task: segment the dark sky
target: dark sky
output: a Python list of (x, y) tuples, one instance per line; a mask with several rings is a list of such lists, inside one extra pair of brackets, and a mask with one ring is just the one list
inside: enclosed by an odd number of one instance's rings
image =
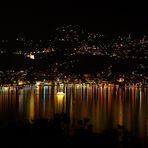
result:
[(98, 31), (115, 32), (121, 31), (146, 32), (147, 34), (148, 28), (148, 16), (147, 9), (144, 4), (131, 5), (124, 3), (109, 3), (103, 2), (97, 3), (93, 3), (93, 1), (89, 3), (85, 2), (80, 3), (64, 2), (47, 2), (33, 3), (29, 5), (29, 3), (22, 3), (18, 5), (11, 5), (11, 3), (0, 6), (0, 32), (6, 33), (24, 31), (29, 33), (32, 32), (42, 32), (50, 30), (55, 26), (62, 24), (66, 24), (73, 23), (83, 25), (87, 27)]

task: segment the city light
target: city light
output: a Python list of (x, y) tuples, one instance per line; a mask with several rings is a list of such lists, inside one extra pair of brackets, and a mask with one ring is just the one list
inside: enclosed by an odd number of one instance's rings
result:
[(117, 81), (120, 83), (124, 82), (124, 78), (119, 78)]
[(34, 55), (30, 55), (30, 59), (33, 59), (34, 61), (35, 57)]

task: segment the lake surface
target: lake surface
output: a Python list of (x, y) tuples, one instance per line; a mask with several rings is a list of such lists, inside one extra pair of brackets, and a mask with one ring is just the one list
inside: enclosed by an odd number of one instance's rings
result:
[[(93, 126), (94, 131), (99, 133), (108, 128), (113, 127), (117, 127), (118, 124), (123, 125), (130, 131), (134, 134), (138, 136), (148, 142), (148, 88), (140, 88), (130, 87), (126, 88), (112, 87), (100, 87), (96, 85), (83, 85), (79, 84), (75, 85), (69, 84), (70, 85), (50, 86), (26, 86), (22, 89), (17, 89), (13, 87), (0, 87), (0, 120), (7, 122), (12, 120), (27, 119), (31, 121), (35, 119), (42, 118), (52, 118), (54, 113), (58, 113), (63, 112), (67, 113), (70, 117), (72, 126), (76, 125), (78, 119), (82, 119), (85, 117), (89, 118)], [(57, 91), (63, 91), (66, 95), (57, 95)]]

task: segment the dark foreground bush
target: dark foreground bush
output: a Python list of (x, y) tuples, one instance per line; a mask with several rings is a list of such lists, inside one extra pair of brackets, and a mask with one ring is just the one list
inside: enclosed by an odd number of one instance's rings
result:
[(44, 148), (45, 147), (96, 147), (110, 147), (119, 148), (123, 147), (127, 148), (136, 147), (144, 147), (147, 145), (142, 145), (141, 142), (130, 134), (127, 129), (126, 129), (122, 126), (118, 125), (117, 128), (109, 129), (106, 130), (102, 133), (101, 134), (93, 132), (93, 125), (89, 123), (89, 119), (85, 118), (83, 120), (79, 120), (76, 127), (70, 127), (70, 121), (69, 117), (65, 114), (55, 114), (52, 120), (44, 119), (33, 120), (31, 124), (28, 120), (13, 122), (9, 123), (4, 127), (1, 126), (0, 131), (1, 141), (0, 139), (1, 143), (4, 147), (13, 147), (11, 146), (20, 147), (36, 147), (36, 148), (40, 147)]

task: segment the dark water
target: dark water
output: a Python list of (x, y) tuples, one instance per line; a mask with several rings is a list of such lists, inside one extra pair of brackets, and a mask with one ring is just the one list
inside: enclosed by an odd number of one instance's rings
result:
[[(58, 113), (63, 112), (67, 113), (71, 119), (71, 126), (76, 125), (77, 120), (85, 117), (89, 118), (94, 127), (94, 132), (102, 132), (104, 129), (112, 127), (117, 127), (118, 124), (123, 125), (131, 132), (146, 141), (148, 140), (148, 88), (136, 88), (132, 87), (128, 88), (108, 87), (99, 87), (96, 85), (84, 85), (86, 86), (78, 85), (69, 85), (65, 86), (63, 85), (59, 87), (55, 86), (30, 87), (26, 86), (25, 88), (16, 90), (16, 88), (10, 87), (12, 88), (4, 87), (0, 88), (0, 120), (7, 122), (11, 120), (27, 119), (31, 121), (38, 118), (52, 118), (54, 113)], [(57, 91), (63, 91), (66, 95), (57, 95)]]

